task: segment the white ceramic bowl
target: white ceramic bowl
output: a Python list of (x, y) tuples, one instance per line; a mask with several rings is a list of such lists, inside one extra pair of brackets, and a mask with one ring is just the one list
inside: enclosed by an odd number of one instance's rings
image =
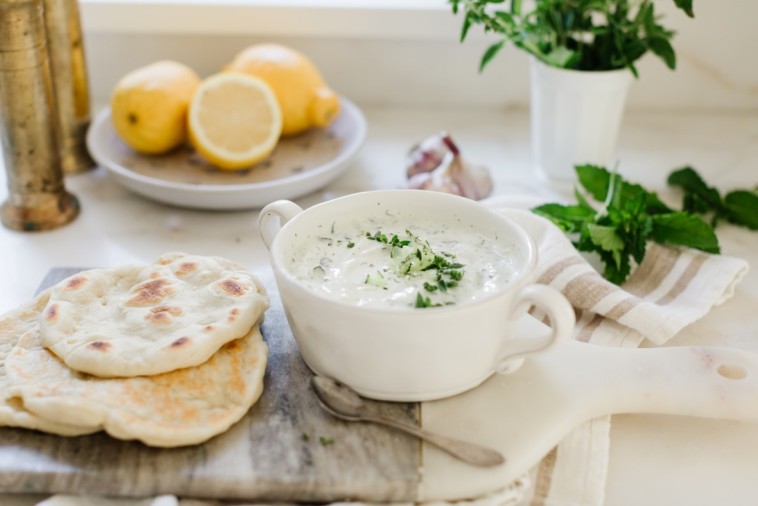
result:
[[(395, 401), (422, 401), (450, 396), (477, 386), (494, 372), (508, 373), (519, 367), (525, 354), (540, 351), (569, 336), (574, 324), (574, 313), (566, 299), (552, 288), (531, 283), (537, 260), (535, 243), (522, 228), (506, 218), (471, 200), (447, 194), (420, 190), (388, 190), (358, 193), (313, 206), (305, 211), (290, 201), (278, 201), (265, 206), (258, 217), (261, 236), (270, 250), (271, 262), (287, 317), (303, 358), (314, 372), (340, 381), (367, 397)], [(411, 308), (371, 308), (331, 299), (308, 288), (289, 271), (293, 257), (302, 244), (340, 220), (380, 218), (388, 211), (410, 224), (420, 219), (429, 219), (450, 230), (455, 226), (472, 227), (486, 236), (496, 237), (512, 251), (517, 271), (515, 278), (502, 290), (475, 301), (449, 306), (419, 309)], [(537, 305), (551, 321), (550, 335), (535, 337), (514, 335), (515, 323), (533, 305)]]

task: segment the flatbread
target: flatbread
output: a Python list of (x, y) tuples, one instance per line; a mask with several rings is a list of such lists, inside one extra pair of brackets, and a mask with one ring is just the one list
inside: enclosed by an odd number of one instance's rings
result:
[(40, 313), (47, 303), (50, 294), (50, 290), (44, 292), (34, 299), (0, 317), (0, 426), (6, 426), (33, 429), (55, 434), (67, 436), (73, 436), (91, 433), (97, 430), (89, 427), (79, 427), (51, 421), (40, 417), (26, 410), (19, 399), (10, 395), (9, 390), (10, 384), (4, 364), (6, 358), (18, 342), (21, 336), (37, 326)]
[(53, 420), (94, 431), (102, 429), (115, 438), (127, 440), (136, 439), (152, 446), (169, 447), (197, 444), (225, 431), (244, 416), (262, 393), (264, 375), (269, 349), (255, 325), (246, 336), (227, 343), (206, 362), (199, 366), (174, 371), (154, 376), (123, 378), (100, 378), (74, 371), (42, 345), (39, 332), (32, 330), (24, 334), (5, 360), (5, 366), (10, 382), (7, 393), (17, 398), (28, 411), (42, 419)]
[(49, 301), (40, 317), (40, 331), (42, 342), (72, 369), (101, 377), (127, 377), (159, 374), (204, 363), (224, 344), (247, 333), (268, 307), (269, 301), (263, 285), (240, 265), (222, 258), (171, 253), (161, 257), (152, 265), (97, 269), (83, 272), (70, 277), (53, 287)]

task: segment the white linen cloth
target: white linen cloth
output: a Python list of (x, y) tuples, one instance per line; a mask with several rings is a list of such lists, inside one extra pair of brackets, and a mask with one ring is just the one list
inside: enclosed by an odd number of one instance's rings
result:
[[(693, 249), (664, 247), (651, 243), (644, 260), (621, 287), (608, 283), (582, 254), (577, 252), (567, 237), (550, 222), (528, 211), (528, 207), (535, 203), (502, 198), (486, 201), (487, 205), (518, 223), (533, 237), (538, 247), (539, 261), (536, 276), (537, 282), (550, 285), (564, 293), (577, 311), (577, 322), (573, 338), (595, 344), (611, 346), (637, 347), (647, 340), (650, 345), (662, 345), (688, 325), (703, 317), (711, 308), (724, 302), (733, 295), (735, 286), (747, 273), (748, 265), (746, 261), (728, 256), (707, 254)], [(528, 476), (489, 496), (458, 504), (482, 506), (514, 506), (521, 503), (536, 506), (603, 506), (607, 472), (610, 424), (610, 417), (601, 417), (579, 426), (544, 458)], [(133, 500), (55, 496), (37, 506), (175, 506), (209, 506), (222, 503), (177, 499), (170, 495), (151, 499)]]

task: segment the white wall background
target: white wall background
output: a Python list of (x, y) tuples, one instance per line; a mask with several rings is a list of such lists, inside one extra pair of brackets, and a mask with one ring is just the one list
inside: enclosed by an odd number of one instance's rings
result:
[[(184, 62), (205, 76), (217, 71), (241, 49), (256, 42), (277, 41), (299, 49), (312, 58), (335, 90), (365, 105), (420, 105), (496, 107), (526, 107), (528, 103), (528, 56), (511, 48), (501, 53), (481, 75), (477, 70), (479, 59), (491, 40), (478, 34), (463, 44), (458, 43), (460, 16), (454, 17), (443, 0), (410, 0), (406, 2), (383, 0), (236, 0), (217, 1), (81, 0), (82, 16), (93, 101), (105, 103), (114, 84), (126, 71), (165, 57)], [(665, 24), (678, 31), (673, 43), (679, 58), (678, 70), (671, 72), (658, 59), (647, 55), (639, 65), (640, 78), (633, 87), (628, 102), (629, 109), (724, 110), (758, 114), (758, 31), (753, 28), (758, 15), (758, 2), (751, 0), (694, 0), (696, 19), (690, 19), (674, 8), (673, 0), (656, 2)]]

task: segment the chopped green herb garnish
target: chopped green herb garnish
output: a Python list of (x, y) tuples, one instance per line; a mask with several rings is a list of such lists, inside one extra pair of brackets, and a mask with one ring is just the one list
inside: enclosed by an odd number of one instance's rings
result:
[[(425, 281), (422, 288), (428, 292), (444, 292), (458, 285), (464, 274), (463, 264), (447, 260), (456, 258), (454, 254), (435, 251), (428, 242), (413, 234), (410, 230), (406, 230), (407, 239), (402, 239), (396, 234), (391, 235), (390, 239), (380, 231), (372, 233), (366, 231), (365, 236), (369, 239), (386, 244), (391, 247), (390, 252), (390, 258), (397, 259), (398, 263), (395, 271), (404, 276), (412, 276), (424, 271), (437, 270), (434, 282)], [(415, 304), (418, 308), (439, 306), (443, 304), (432, 302), (430, 298), (418, 293)], [(385, 283), (383, 276), (378, 272), (380, 278), (373, 274), (367, 275), (365, 283), (383, 287)]]
[(348, 249), (352, 249), (355, 245), (355, 243), (353, 242), (348, 242), (347, 247)]
[(368, 239), (387, 244), (388, 240), (387, 236), (380, 231), (377, 231), (373, 236), (369, 233), (367, 231), (366, 236)]
[(301, 435), (301, 440), (305, 441), (309, 441), (309, 434), (305, 432), (304, 431)]
[(334, 444), (335, 440), (332, 438), (321, 436), (320, 435), (319, 440), (319, 441), (322, 446), (329, 446)]
[(415, 307), (418, 308), (425, 308), (433, 306), (429, 297), (423, 297), (419, 291), (417, 295), (415, 303)]

